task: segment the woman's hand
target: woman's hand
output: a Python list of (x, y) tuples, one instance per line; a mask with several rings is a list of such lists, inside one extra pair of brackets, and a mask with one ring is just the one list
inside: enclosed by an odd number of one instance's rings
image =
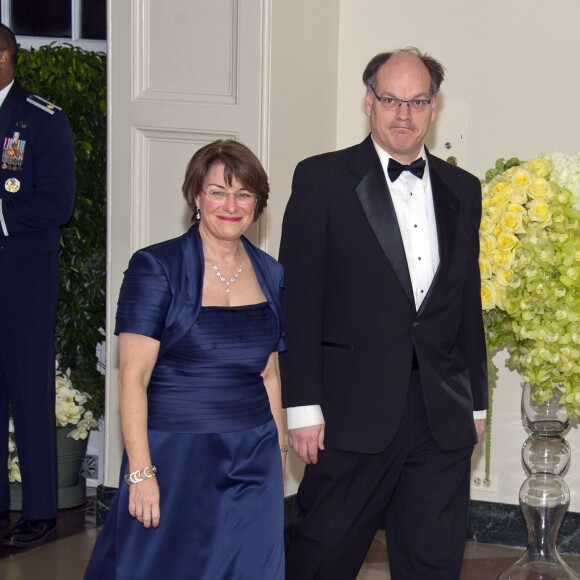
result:
[(132, 485), (129, 487), (129, 511), (130, 515), (136, 518), (145, 528), (158, 527), (160, 520), (160, 509), (159, 496), (160, 498), (158, 483), (156, 477), (153, 477)]

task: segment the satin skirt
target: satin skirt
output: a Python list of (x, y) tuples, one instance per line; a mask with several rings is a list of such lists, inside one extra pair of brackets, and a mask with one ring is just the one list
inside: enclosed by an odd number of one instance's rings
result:
[(119, 489), (112, 502), (106, 522), (98, 538), (84, 580), (282, 580), (284, 576), (283, 515), (283, 479), (277, 432), (275, 422), (271, 419), (263, 425), (238, 432), (201, 434), (148, 431), (152, 459), (158, 470), (161, 517), (159, 527), (146, 529), (128, 513), (128, 489), (121, 476), (128, 472), (126, 455), (123, 459)]

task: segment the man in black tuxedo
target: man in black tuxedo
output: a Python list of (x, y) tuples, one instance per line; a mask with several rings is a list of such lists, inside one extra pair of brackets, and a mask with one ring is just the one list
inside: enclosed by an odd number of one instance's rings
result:
[(55, 329), (59, 282), (60, 226), (67, 223), (72, 214), (75, 197), (75, 163), (72, 135), (66, 115), (55, 105), (23, 89), (14, 78), (17, 55), (16, 39), (10, 29), (0, 24), (0, 135), (3, 145), (0, 172), (0, 527), (8, 526), (10, 501), (7, 467), (8, 407), (12, 411), (22, 482), (22, 517), (3, 539), (3, 545), (23, 549), (38, 545), (55, 535), (57, 508), (57, 479), (55, 393)]
[(366, 87), (365, 109), (372, 133), (359, 145), (304, 160), (297, 166), (283, 224), (280, 259), (285, 269), (286, 287), (283, 296), (289, 350), (280, 356), (284, 405), (288, 410), (289, 441), (293, 450), (308, 464), (297, 496), (305, 518), (290, 529), (287, 551), (287, 580), (354, 580), (379, 525), (385, 525), (392, 579), (449, 580), (459, 577), (467, 526), (471, 453), (483, 431), (487, 400), (486, 351), (481, 311), (478, 232), (481, 214), (480, 184), (474, 176), (431, 155), (422, 142), (437, 114), (437, 92), (445, 74), (441, 64), (415, 48), (377, 55), (369, 62), (362, 78)]

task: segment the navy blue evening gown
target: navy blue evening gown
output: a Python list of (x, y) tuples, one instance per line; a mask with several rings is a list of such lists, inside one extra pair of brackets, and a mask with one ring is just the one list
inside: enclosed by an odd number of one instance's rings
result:
[(159, 527), (146, 529), (128, 513), (128, 488), (121, 479), (128, 471), (126, 454), (123, 459), (119, 489), (112, 502), (106, 522), (99, 535), (84, 580), (282, 580), (284, 575), (283, 514), (283, 482), (277, 431), (271, 413), (267, 394), (260, 374), (272, 351), (279, 349), (279, 326), (272, 309), (265, 303), (240, 307), (202, 307), (197, 320), (188, 333), (157, 361), (148, 389), (148, 435), (152, 461), (158, 470), (161, 518)]

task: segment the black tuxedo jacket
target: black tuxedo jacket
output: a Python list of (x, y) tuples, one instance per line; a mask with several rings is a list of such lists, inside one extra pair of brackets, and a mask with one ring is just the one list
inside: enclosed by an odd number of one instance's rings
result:
[(366, 453), (382, 452), (391, 441), (401, 419), (411, 370), (413, 348), (418, 356), (425, 404), (433, 434), (440, 447), (451, 450), (476, 444), (473, 411), (487, 408), (487, 364), (481, 305), (478, 261), (481, 202), (480, 184), (474, 176), (429, 154), (428, 161), (436, 216), (440, 263), (432, 284), (418, 312), (416, 309), (402, 239), (381, 163), (370, 137), (357, 146), (303, 160), (296, 168), (290, 198), (283, 221), (280, 260), (286, 270), (282, 303), (286, 322), (288, 351), (280, 355), (284, 407), (320, 404), (326, 420), (325, 445), (343, 450)]

